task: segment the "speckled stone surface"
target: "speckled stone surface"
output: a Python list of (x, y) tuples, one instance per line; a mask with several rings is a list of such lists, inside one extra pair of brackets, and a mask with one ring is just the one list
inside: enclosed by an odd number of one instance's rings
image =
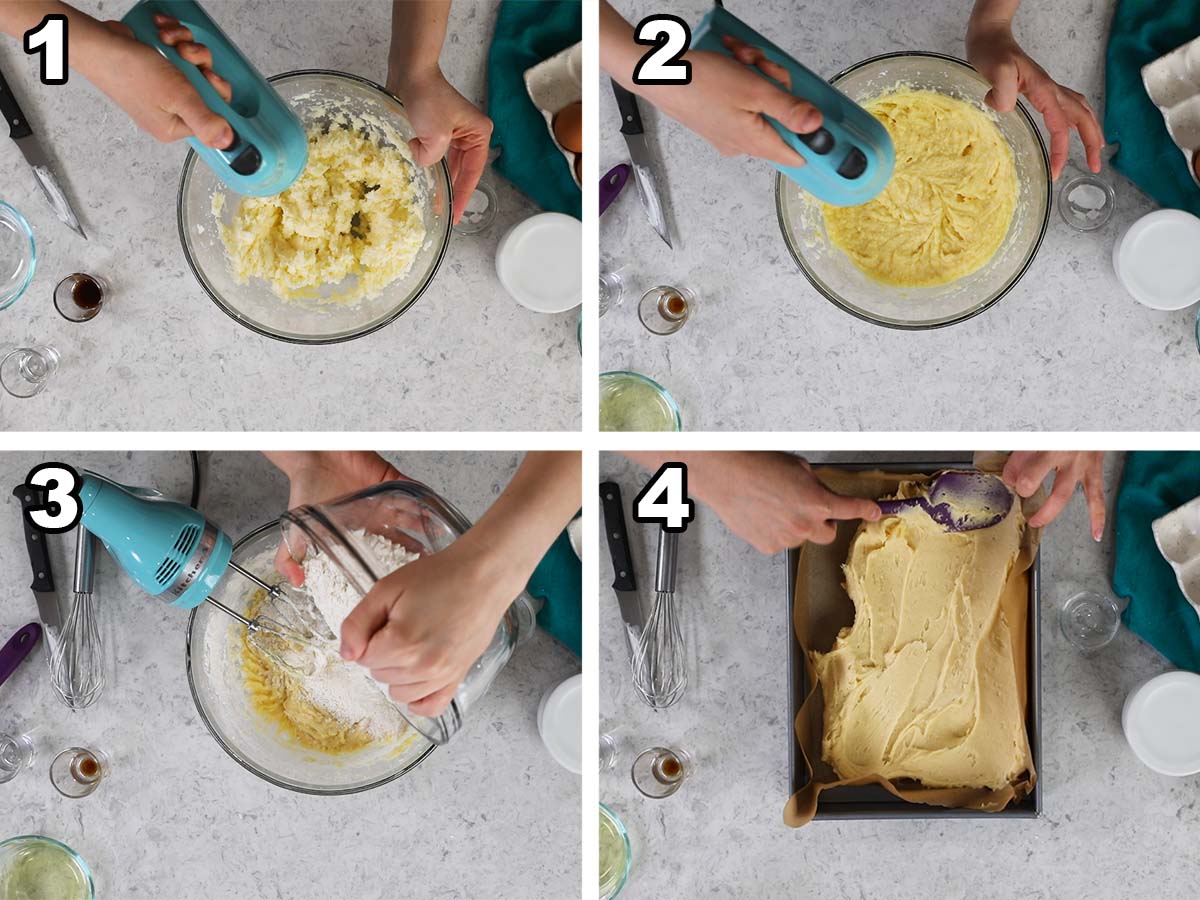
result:
[[(105, 553), (98, 557), (96, 592), (102, 632), (116, 661), (101, 699), (89, 709), (72, 714), (53, 695), (41, 647), (0, 690), (0, 728), (34, 728), (37, 751), (34, 767), (0, 789), (0, 839), (29, 832), (53, 836), (76, 848), (96, 870), (99, 896), (108, 900), (244, 900), (248, 898), (302, 898), (306, 900), (399, 897), (561, 900), (579, 894), (579, 779), (554, 764), (536, 733), (536, 710), (542, 693), (578, 671), (578, 661), (546, 635), (536, 634), (513, 658), (454, 741), (400, 780), (371, 791), (346, 797), (309, 797), (271, 786), (240, 767), (210, 738), (189, 694), (184, 662), (187, 613), (167, 607), (141, 593)], [(8, 493), (40, 460), (59, 459), (187, 500), (191, 472), (185, 453), (4, 454), (0, 454), (0, 560), (7, 575), (0, 587), (0, 636), (37, 617), (16, 500)], [(257, 454), (205, 454), (209, 477), (201, 508), (234, 536), (246, 533), (286, 509), (286, 480)], [(472, 519), (481, 515), (511, 478), (520, 458), (515, 453), (387, 454), (403, 472), (440, 490)], [(48, 767), (56, 751), (74, 744), (99, 747), (113, 756), (111, 776), (92, 797), (76, 802), (59, 797), (48, 780)], [(70, 598), (74, 534), (54, 539), (52, 561), (60, 598)]]
[[(988, 312), (963, 324), (932, 332), (902, 333), (861, 322), (827, 302), (799, 273), (779, 232), (774, 203), (774, 169), (763, 161), (722, 157), (703, 140), (642, 102), (646, 131), (660, 161), (677, 237), (673, 253), (655, 236), (630, 186), (600, 221), (601, 256), (626, 265), (627, 297), (601, 320), (601, 369), (632, 369), (660, 381), (680, 402), (687, 430), (901, 430), (1176, 429), (1197, 427), (1199, 394), (1193, 310), (1167, 313), (1149, 311), (1124, 294), (1112, 273), (1111, 250), (1118, 232), (1154, 206), (1134, 186), (1114, 172), (1118, 207), (1107, 227), (1087, 235), (1069, 229), (1054, 210), (1047, 236), (1032, 267), (1015, 289)], [(971, 3), (855, 0), (834, 4), (794, 0), (730, 4), (731, 10), (825, 78), (876, 53), (921, 49), (965, 56), (963, 39)], [(1065, 0), (1059, 3), (1024, 3), (1016, 17), (1016, 37), (1056, 79), (1084, 93), (1096, 109), (1102, 109), (1103, 57), (1113, 0)], [(650, 335), (637, 320), (636, 302), (646, 288), (676, 282), (699, 292), (696, 316), (676, 336)], [(601, 86), (599, 174), (627, 158), (614, 99), (605, 78)], [(671, 10), (694, 26), (711, 4), (703, 0), (681, 0)], [(616, 5), (632, 22), (660, 7), (647, 0), (621, 0)], [(1082, 146), (1073, 138), (1072, 159), (1083, 160)]]
[[(505, 230), (539, 210), (499, 176), (489, 176), (499, 193), (500, 215), (483, 236), (454, 235), (434, 284), (400, 320), (365, 338), (332, 346), (297, 347), (259, 336), (235, 323), (209, 299), (188, 269), (176, 229), (176, 196), (187, 145), (163, 145), (137, 130), (128, 117), (82, 77), (73, 73), (67, 86), (49, 88), (37, 82), (37, 58), (24, 56), (15, 40), (0, 40), (0, 65), (65, 181), (91, 239), (85, 242), (55, 220), (15, 144), (0, 139), (0, 196), (26, 215), (34, 229), (40, 259), (33, 283), (17, 304), (0, 314), (0, 349), (50, 343), (62, 353), (61, 369), (48, 389), (33, 400), (18, 401), (0, 393), (0, 430), (574, 430), (579, 427), (580, 359), (577, 338), (578, 310), (548, 317), (525, 310), (505, 294), (494, 272), (495, 249)], [(213, 0), (204, 5), (265, 75), (309, 67), (342, 70), (380, 82), (385, 79), (391, 4), (382, 0), (236, 2)], [(496, 13), (494, 2), (456, 2), (441, 60), (448, 79), (475, 103), (484, 103), (486, 55)], [(102, 274), (113, 281), (112, 305), (88, 325), (68, 324), (52, 308), (52, 290), (62, 276), (80, 270)], [(105, 18), (122, 16), (130, 3), (84, 0), (78, 5)]]
[[(1082, 496), (1077, 496), (1045, 533), (1042, 545), (1043, 815), (1039, 820), (816, 822), (793, 832), (781, 820), (788, 793), (787, 753), (791, 724), (787, 693), (790, 622), (784, 557), (764, 558), (735, 537), (704, 506), (680, 541), (677, 591), (691, 663), (689, 688), (678, 706), (656, 713), (639, 703), (630, 684), (607, 550), (600, 565), (600, 708), (603, 728), (616, 729), (620, 755), (616, 768), (600, 775), (600, 796), (626, 820), (635, 846), (634, 868), (625, 898), (690, 897), (723, 898), (974, 898), (978, 900), (1192, 896), (1200, 870), (1193, 850), (1200, 821), (1195, 800), (1200, 778), (1172, 779), (1143, 768), (1124, 741), (1119, 719), (1125, 696), (1140, 681), (1170, 668), (1165, 660), (1125, 629), (1102, 654), (1086, 659), (1069, 647), (1058, 628), (1057, 609), (1069, 596), (1084, 588), (1110, 592), (1111, 536), (1099, 545), (1090, 540)], [(646, 801), (635, 790), (627, 773), (637, 751), (659, 742), (684, 748), (697, 758), (696, 774), (666, 801)], [(647, 476), (620, 456), (602, 454), (600, 472), (616, 478), (628, 504)], [(654, 535), (629, 521), (642, 592), (652, 585)], [(1105, 469), (1110, 508), (1119, 478), (1120, 454), (1113, 454)], [(900, 454), (875, 454), (894, 461)], [(864, 459), (861, 453), (836, 457)]]

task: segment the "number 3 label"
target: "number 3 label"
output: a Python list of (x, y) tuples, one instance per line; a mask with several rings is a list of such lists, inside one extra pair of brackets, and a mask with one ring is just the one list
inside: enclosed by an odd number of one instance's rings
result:
[(695, 504), (687, 495), (687, 470), (685, 464), (677, 462), (664, 463), (637, 496), (633, 505), (635, 522), (657, 524), (669, 532), (684, 532), (694, 517)]
[(691, 34), (688, 25), (681, 18), (671, 15), (661, 14), (644, 18), (635, 29), (635, 42), (656, 48), (643, 57), (634, 68), (632, 79), (636, 85), (667, 85), (690, 84), (692, 77), (690, 62), (681, 58), (690, 46)]
[(74, 469), (64, 463), (46, 463), (31, 469), (24, 484), (28, 487), (38, 489), (37, 493), (44, 495), (41, 505), (32, 505), (25, 508), (25, 513), (30, 522), (40, 531), (48, 533), (62, 533), (75, 527), (81, 517), (82, 511), (79, 494), (81, 479)]

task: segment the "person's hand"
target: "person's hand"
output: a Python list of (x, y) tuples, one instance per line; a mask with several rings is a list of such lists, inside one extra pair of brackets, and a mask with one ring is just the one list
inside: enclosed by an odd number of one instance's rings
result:
[[(288, 508), (332, 500), (384, 482), (407, 479), (393, 466), (376, 453), (363, 451), (330, 452), (284, 451), (264, 454), (289, 478), (290, 486)], [(275, 561), (276, 569), (294, 585), (303, 585), (303, 568), (291, 555), (286, 545), (281, 543)]]
[(1017, 43), (1008, 22), (1000, 21), (991, 23), (973, 23), (966, 38), (968, 60), (993, 86), (984, 99), (988, 105), (999, 112), (1009, 112), (1015, 107), (1018, 93), (1023, 94), (1042, 115), (1051, 138), (1050, 167), (1052, 178), (1057, 179), (1067, 161), (1071, 130), (1077, 131), (1084, 145), (1089, 168), (1097, 174), (1101, 169), (1100, 152), (1104, 145), (1103, 133), (1095, 112), (1083, 95), (1054, 81)]
[(436, 716), (447, 707), (469, 669), (488, 647), (506, 609), (525, 586), (529, 571), (498, 555), (476, 547), (467, 534), (445, 549), (406, 565), (380, 580), (344, 621), (341, 636), (341, 656), (369, 668), (374, 679), (388, 686), (390, 697), (419, 715)]
[(637, 90), (657, 108), (699, 135), (725, 156), (744, 154), (789, 166), (803, 166), (804, 158), (783, 142), (777, 132), (762, 118), (762, 114), (771, 116), (793, 132), (811, 133), (821, 126), (822, 116), (815, 106), (790, 94), (755, 73), (755, 69), (790, 87), (790, 77), (785, 70), (766, 59), (761, 49), (725, 37), (724, 42), (736, 58), (705, 51), (690, 52), (685, 56), (691, 63), (692, 81), (689, 85), (643, 86)]
[(1051, 472), (1055, 472), (1053, 486), (1047, 499), (1028, 521), (1031, 527), (1042, 527), (1054, 521), (1069, 501), (1078, 485), (1082, 485), (1088, 508), (1092, 538), (1097, 541), (1101, 540), (1105, 525), (1105, 508), (1103, 478), (1103, 453), (1077, 451), (1039, 452), (1019, 451), (1011, 454), (1002, 472), (1002, 480), (1024, 498), (1032, 496)]
[(431, 166), (445, 158), (449, 168), (454, 197), (452, 214), (454, 224), (460, 220), (488, 162), (488, 149), (493, 127), (492, 121), (449, 84), (439, 68), (434, 67), (418, 75), (401, 79), (397, 76), (389, 76), (387, 87), (401, 98), (416, 135), (410, 142), (415, 161), (422, 166)]
[(773, 554), (809, 541), (825, 545), (835, 540), (837, 521), (859, 519), (875, 522), (882, 514), (874, 501), (834, 494), (821, 484), (806, 461), (789, 454), (765, 452), (713, 453), (689, 457), (689, 489), (715, 511), (729, 529), (764, 554)]
[[(233, 130), (223, 118), (210, 110), (185, 76), (154, 49), (136, 40), (128, 26), (116, 21), (103, 22), (105, 30), (81, 71), (101, 90), (122, 108), (138, 127), (160, 141), (169, 142), (195, 136), (205, 146), (222, 149), (233, 143)], [(198, 66), (215, 90), (228, 101), (232, 95), (230, 85), (212, 70), (212, 56), (207, 48), (195, 42), (190, 31), (169, 17), (155, 16), (155, 22), (160, 28), (160, 38), (175, 48), (185, 60)]]

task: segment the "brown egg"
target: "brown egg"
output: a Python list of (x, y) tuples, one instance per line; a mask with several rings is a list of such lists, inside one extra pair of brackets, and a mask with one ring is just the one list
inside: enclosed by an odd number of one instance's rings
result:
[(555, 116), (552, 122), (552, 129), (556, 140), (567, 152), (578, 153), (582, 151), (583, 138), (582, 133), (582, 102), (575, 102), (561, 109)]

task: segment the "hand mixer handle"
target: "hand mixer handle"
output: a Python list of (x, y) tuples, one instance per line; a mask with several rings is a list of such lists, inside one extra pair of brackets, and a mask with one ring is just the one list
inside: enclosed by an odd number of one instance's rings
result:
[(888, 131), (878, 120), (849, 98), (722, 7), (716, 7), (707, 14), (693, 33), (692, 48), (733, 55), (720, 39), (726, 35), (761, 49), (766, 57), (789, 73), (791, 82), (790, 90), (759, 70), (751, 70), (768, 81), (811, 103), (822, 112), (822, 127), (809, 134), (796, 134), (772, 117), (763, 116), (785, 143), (805, 158), (806, 165), (795, 167), (771, 163), (782, 173), (823, 202), (841, 206), (865, 203), (880, 193), (890, 178), (894, 167), (894, 150)]
[[(255, 196), (271, 196), (284, 190), (296, 180), (307, 161), (307, 139), (302, 123), (217, 24), (195, 0), (140, 0), (122, 19), (139, 41), (152, 47), (184, 75), (210, 109), (227, 120), (234, 132), (234, 143), (226, 149), (209, 148), (193, 137), (187, 141), (232, 190)], [(172, 16), (192, 31), (195, 41), (207, 47), (213, 56), (213, 70), (230, 84), (233, 98), (226, 103), (198, 67), (184, 60), (176, 50), (160, 40), (154, 15)]]

